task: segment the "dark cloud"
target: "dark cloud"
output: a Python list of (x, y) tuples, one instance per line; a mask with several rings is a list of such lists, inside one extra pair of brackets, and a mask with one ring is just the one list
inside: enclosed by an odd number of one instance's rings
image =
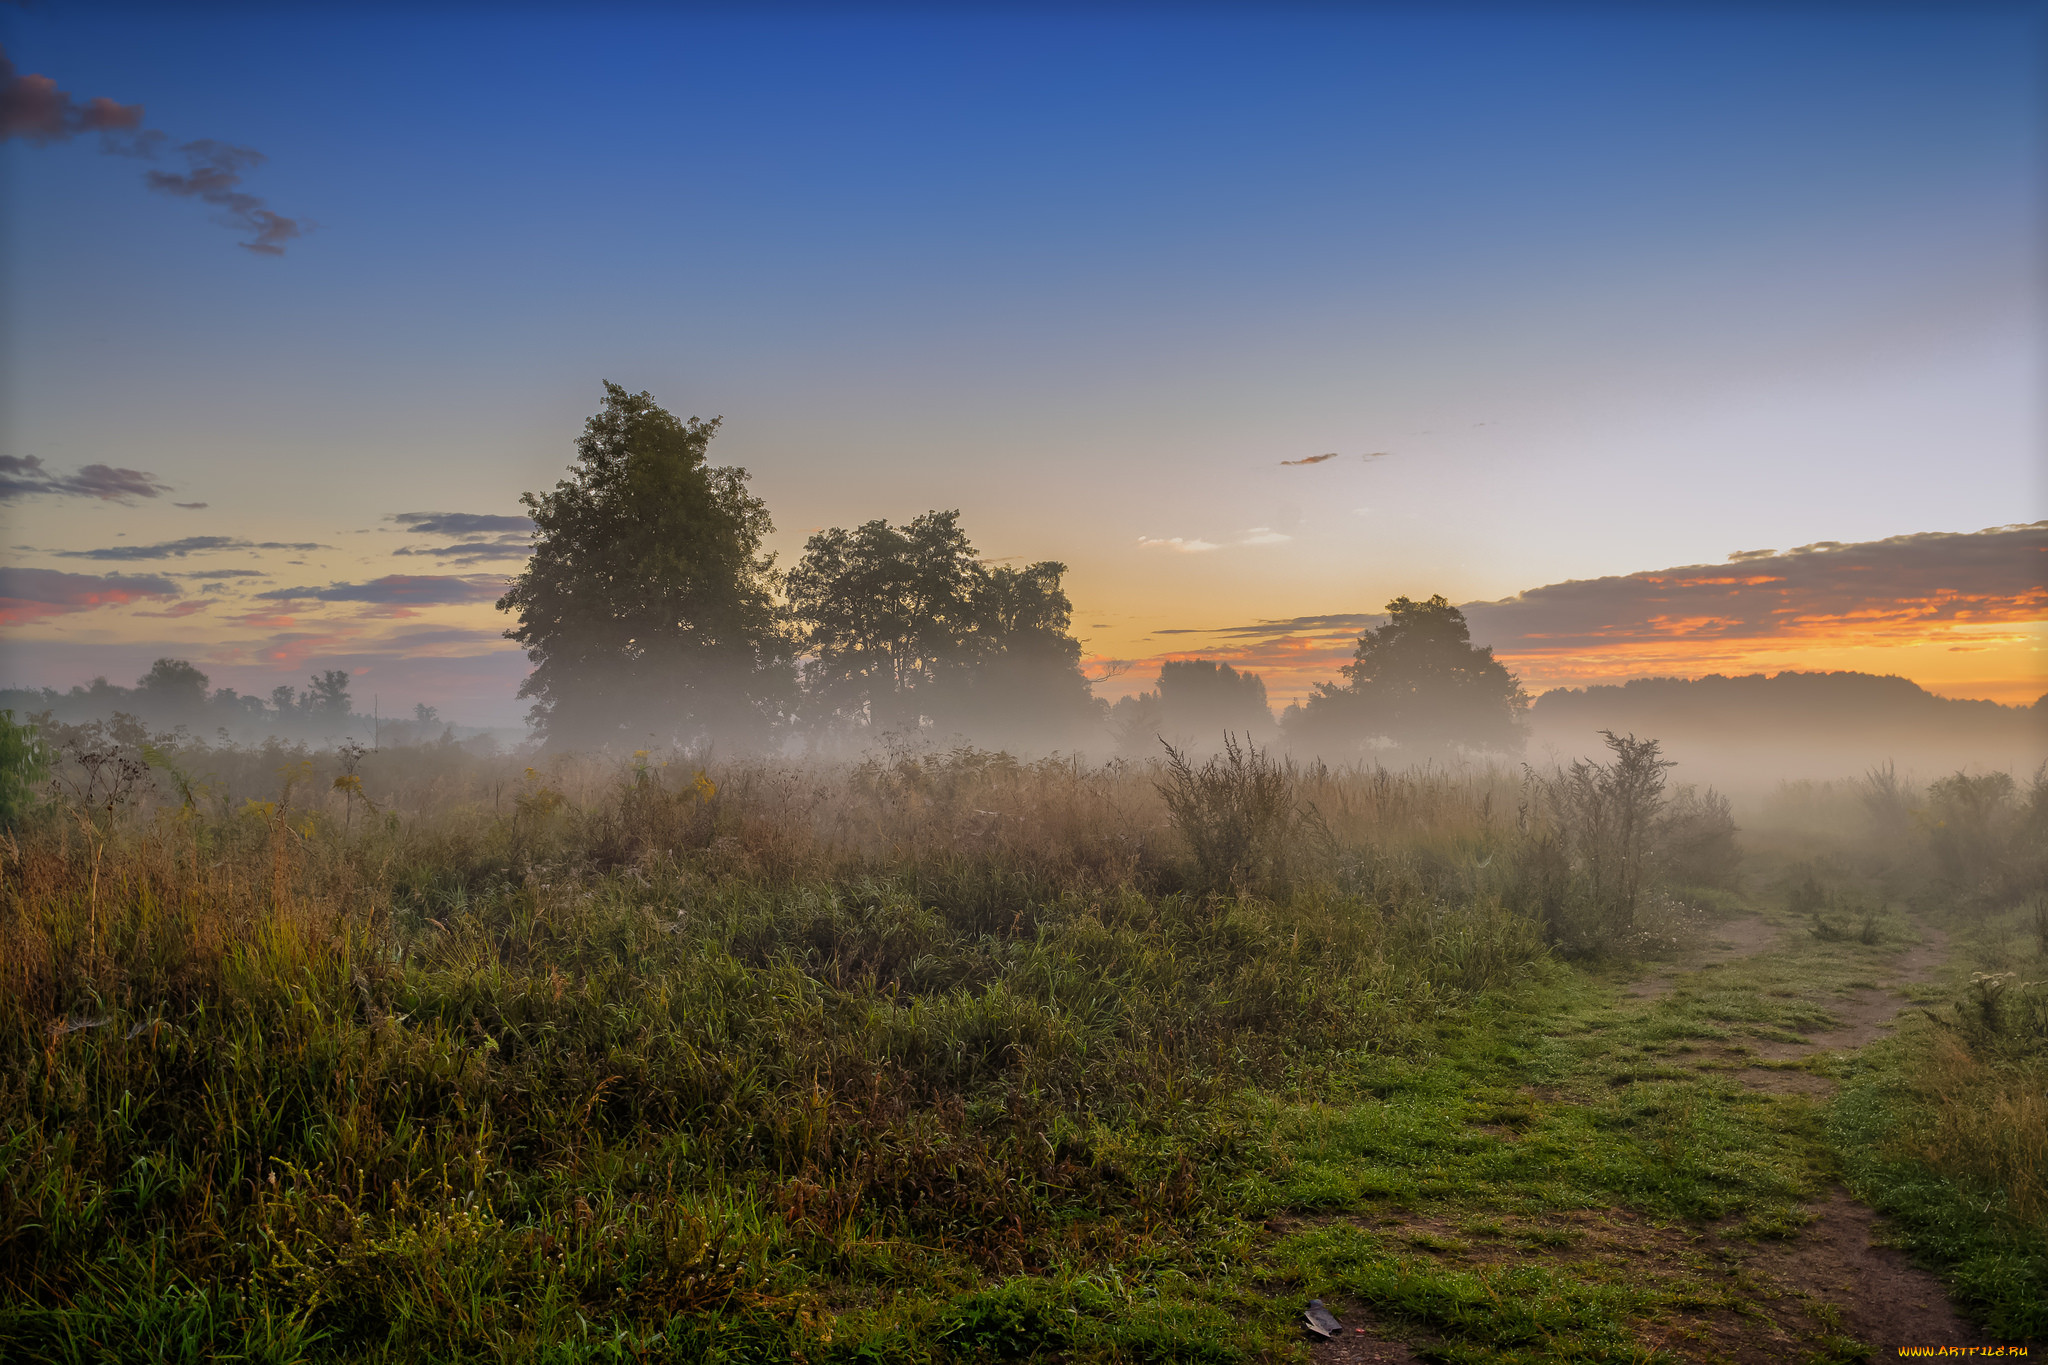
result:
[(1262, 621), (1250, 624), (1217, 628), (1162, 628), (1153, 633), (1161, 635), (1200, 635), (1206, 637), (1268, 639), (1289, 635), (1327, 633), (1335, 631), (1357, 633), (1386, 621), (1384, 614), (1334, 614)]
[[(1463, 604), (1476, 641), (1493, 645), (1504, 654), (1594, 648), (1630, 641), (1797, 639), (1812, 635), (1919, 633), (1931, 624), (2013, 622), (2048, 618), (2048, 521), (1961, 533), (1922, 533), (1863, 543), (1819, 542), (1786, 551), (1742, 551), (1725, 562), (1546, 585), (1498, 601)], [(1299, 617), (1215, 628), (1170, 628), (1155, 633), (1260, 642), (1361, 632), (1385, 621), (1381, 614), (1361, 613)]]
[(209, 508), (209, 503), (202, 501), (196, 502), (179, 502), (171, 504), (175, 507), (188, 510), (197, 510)]
[(54, 551), (55, 556), (106, 561), (136, 561), (184, 557), (192, 553), (242, 549), (303, 551), (329, 548), (317, 543), (253, 542), (240, 538), (217, 536), (192, 536), (173, 541), (142, 545), (97, 548), (93, 549)]
[(429, 547), (403, 547), (391, 553), (400, 556), (426, 556), (447, 560), (451, 566), (465, 566), (479, 563), (527, 558), (532, 552), (531, 540), (524, 536), (502, 536), (487, 540), (472, 540), (449, 545)]
[(135, 561), (187, 556), (191, 553), (250, 547), (251, 542), (237, 538), (218, 536), (192, 536), (173, 541), (144, 545), (107, 547), (85, 550), (66, 550), (52, 552), (58, 557), (81, 558), (105, 561)]
[[(16, 139), (39, 145), (66, 140), (83, 133), (98, 132), (103, 152), (154, 159), (167, 136), (144, 126), (142, 105), (126, 105), (101, 97), (80, 103), (45, 76), (20, 73), (0, 49), (0, 141)], [(239, 245), (255, 254), (283, 256), (287, 243), (302, 236), (311, 224), (273, 212), (262, 199), (241, 189), (243, 174), (266, 160), (257, 150), (209, 139), (182, 142), (177, 149), (188, 167), (184, 172), (145, 171), (144, 181), (151, 190), (177, 197), (194, 198), (219, 210), (218, 222), (251, 235)]]
[(77, 496), (124, 503), (135, 498), (153, 499), (171, 490), (152, 473), (100, 464), (87, 465), (70, 474), (60, 474), (47, 468), (39, 456), (0, 456), (0, 502), (40, 495)]
[(188, 170), (184, 173), (145, 171), (145, 181), (152, 190), (179, 197), (196, 198), (221, 210), (218, 222), (251, 234), (253, 239), (239, 243), (245, 249), (258, 254), (283, 256), (287, 243), (302, 236), (307, 224), (272, 212), (261, 198), (239, 190), (243, 172), (265, 161), (265, 156), (251, 148), (230, 145), (209, 138), (183, 143), (178, 150), (186, 159)]
[(400, 607), (417, 607), (492, 602), (505, 592), (505, 579), (494, 575), (393, 575), (362, 583), (335, 583), (322, 587), (300, 586), (269, 591), (257, 595), (266, 600), (308, 600), (339, 603), (356, 603)]
[(1863, 543), (1821, 542), (1782, 552), (1746, 552), (1731, 563), (1685, 567), (1549, 585), (1494, 602), (1467, 605), (1475, 636), (1491, 642), (1504, 654), (1590, 649), (1620, 641), (1793, 640), (1854, 632), (1865, 639), (1923, 635), (1931, 625), (2032, 621), (2048, 617), (2048, 521), (1961, 533), (1922, 533)]
[(176, 585), (167, 578), (153, 575), (141, 576), (108, 575), (103, 577), (46, 569), (0, 567), (0, 625), (16, 626), (46, 617), (147, 600), (173, 599), (181, 595)]
[(0, 141), (16, 139), (40, 145), (64, 141), (81, 134), (98, 133), (115, 144), (109, 150), (126, 150), (125, 142), (142, 133), (144, 113), (142, 105), (124, 105), (101, 96), (80, 103), (45, 75), (19, 74), (4, 50), (0, 48)]
[(167, 575), (173, 577), (209, 580), (222, 580), (232, 578), (261, 578), (269, 576), (266, 571), (253, 569), (234, 569), (212, 569)]
[(409, 531), (427, 535), (464, 537), (455, 543), (433, 546), (408, 546), (394, 551), (394, 555), (431, 557), (446, 561), (452, 568), (489, 562), (524, 559), (532, 552), (531, 535), (535, 524), (525, 516), (445, 512), (413, 512), (396, 514), (390, 518)]
[(412, 531), (427, 535), (470, 536), (510, 532), (531, 532), (535, 525), (527, 516), (442, 512), (414, 512), (393, 515), (390, 519)]

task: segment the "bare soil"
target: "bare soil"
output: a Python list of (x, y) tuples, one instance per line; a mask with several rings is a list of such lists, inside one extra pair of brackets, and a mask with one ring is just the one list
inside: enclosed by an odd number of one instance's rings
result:
[(1675, 989), (1678, 978), (1709, 966), (1755, 955), (1769, 949), (1778, 939), (1779, 931), (1760, 917), (1750, 916), (1720, 923), (1710, 930), (1701, 946), (1668, 963), (1659, 964), (1652, 975), (1640, 978), (1625, 987), (1625, 994), (1635, 999), (1654, 1000), (1669, 994)]
[(1755, 1050), (1758, 1057), (1771, 1061), (1802, 1059), (1825, 1052), (1850, 1051), (1870, 1044), (1895, 1026), (1898, 1015), (1907, 1005), (1904, 988), (1926, 981), (1946, 955), (1947, 937), (1940, 930), (1929, 927), (1924, 939), (1902, 953), (1892, 966), (1894, 981), (1890, 988), (1859, 990), (1826, 1006), (1840, 1022), (1836, 1028), (1809, 1034), (1803, 1042), (1762, 1042)]

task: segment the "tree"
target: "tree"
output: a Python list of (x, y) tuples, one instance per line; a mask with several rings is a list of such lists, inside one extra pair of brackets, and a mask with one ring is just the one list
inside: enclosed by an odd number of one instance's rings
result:
[(708, 466), (707, 453), (720, 421), (680, 420), (642, 394), (606, 381), (603, 408), (587, 422), (567, 477), (547, 494), (521, 496), (536, 527), (532, 558), (497, 605), (519, 619), (507, 636), (523, 645), (534, 666), (519, 695), (533, 700), (530, 721), (551, 745), (601, 746), (717, 736), (759, 740), (784, 713), (794, 674), (774, 598), (773, 556), (760, 548), (773, 526), (764, 502), (748, 493), (745, 469)]
[(788, 575), (787, 592), (792, 614), (804, 629), (803, 643), (811, 654), (804, 671), (806, 691), (821, 712), (886, 728), (917, 728), (936, 706), (941, 682), (949, 672), (969, 665), (978, 622), (976, 597), (983, 574), (955, 512), (931, 511), (898, 528), (878, 518), (850, 531), (836, 527), (810, 536), (801, 559)]
[(1096, 706), (1078, 667), (1080, 646), (1070, 634), (1072, 606), (1061, 586), (1066, 566), (1049, 560), (1020, 568), (983, 566), (958, 522), (958, 511), (931, 511), (900, 527), (879, 519), (850, 530), (835, 528), (813, 535), (787, 581), (792, 614), (804, 629), (806, 691), (820, 716), (891, 729), (947, 728), (1005, 743), (1063, 740)]
[(138, 699), (154, 717), (176, 721), (195, 720), (205, 711), (208, 695), (209, 677), (187, 661), (165, 657), (156, 659), (150, 670), (137, 680)]
[(346, 724), (352, 715), (352, 698), (348, 690), (349, 674), (341, 670), (327, 670), (311, 676), (309, 687), (302, 697), (300, 707), (301, 713), (310, 721), (329, 724)]
[(1402, 596), (1387, 604), (1388, 622), (1361, 634), (1352, 663), (1343, 668), (1344, 684), (1319, 684), (1304, 706), (1292, 710), (1287, 723), (1292, 740), (1317, 749), (1340, 749), (1375, 740), (1388, 741), (1414, 756), (1441, 754), (1456, 749), (1515, 751), (1523, 742), (1522, 718), (1529, 701), (1514, 675), (1492, 657), (1491, 647), (1473, 646), (1464, 614), (1439, 594), (1421, 603)]
[(1153, 691), (1122, 700), (1118, 705), (1122, 745), (1129, 753), (1155, 754), (1161, 737), (1183, 749), (1217, 750), (1225, 734), (1256, 738), (1265, 738), (1274, 726), (1264, 682), (1257, 674), (1239, 671), (1227, 663), (1206, 659), (1165, 660)]
[(1057, 561), (1043, 561), (1019, 568), (1000, 566), (984, 570), (971, 599), (976, 626), (970, 667), (952, 674), (940, 691), (941, 721), (985, 742), (1010, 747), (1055, 747), (1076, 742), (1102, 709), (1079, 667), (1081, 646), (1071, 633), (1072, 605), (1061, 584), (1067, 567)]

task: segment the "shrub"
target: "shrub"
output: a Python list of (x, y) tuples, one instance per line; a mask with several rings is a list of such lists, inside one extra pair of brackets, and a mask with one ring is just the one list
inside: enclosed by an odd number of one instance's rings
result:
[(1269, 752), (1226, 732), (1223, 752), (1194, 767), (1183, 752), (1162, 739), (1167, 756), (1164, 780), (1157, 784), (1173, 825), (1194, 855), (1198, 883), (1206, 889), (1225, 889), (1272, 883), (1285, 875), (1289, 841), (1298, 819), (1294, 798), (1294, 776), (1291, 765), (1273, 762)]

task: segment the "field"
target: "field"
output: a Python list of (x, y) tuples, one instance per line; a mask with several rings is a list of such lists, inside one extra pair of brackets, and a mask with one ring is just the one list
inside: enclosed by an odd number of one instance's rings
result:
[[(1783, 790), (1739, 835), (1707, 794), (1645, 787), (1642, 751), (1570, 772), (1327, 770), (1247, 752), (1100, 767), (959, 749), (819, 767), (682, 755), (531, 761), (430, 744), (370, 753), (152, 745), (103, 729), (66, 731), (54, 781), (0, 847), (0, 1358), (148, 1361), (1861, 1360), (1871, 1348), (2048, 1336), (2048, 786), (1958, 778), (1919, 789), (1891, 778)], [(1339, 1311), (1351, 1334), (1318, 1344), (1299, 1320), (1311, 1296)], [(1902, 1251), (1869, 1248), (1872, 1204)]]

